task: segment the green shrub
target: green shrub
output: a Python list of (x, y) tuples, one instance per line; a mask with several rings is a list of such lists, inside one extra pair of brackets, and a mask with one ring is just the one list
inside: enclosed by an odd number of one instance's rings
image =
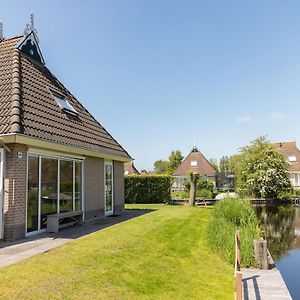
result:
[(286, 190), (288, 191), (283, 191), (279, 192), (276, 198), (276, 199), (281, 200), (291, 200), (295, 198), (296, 198), (296, 194), (294, 190)]
[(217, 203), (212, 214), (207, 227), (208, 239), (213, 249), (214, 249), (227, 261), (232, 264), (234, 264), (235, 254), (235, 232), (240, 229), (241, 241), (241, 265), (244, 267), (254, 266), (253, 245), (253, 240), (259, 238), (261, 234), (261, 230), (257, 219), (255, 213), (250, 204), (247, 200), (231, 199), (226, 199)]
[(148, 175), (144, 176), (136, 175), (130, 175), (125, 177), (125, 203), (163, 203), (167, 202), (171, 200), (171, 193), (172, 177), (168, 175), (154, 175), (152, 176)]
[[(197, 183), (196, 190), (196, 197), (207, 198), (205, 199), (210, 199), (213, 197), (214, 193), (214, 184), (210, 181), (206, 179), (201, 178)], [(189, 198), (190, 184), (189, 180), (188, 182), (187, 180), (184, 184), (186, 192), (185, 194), (186, 198)]]

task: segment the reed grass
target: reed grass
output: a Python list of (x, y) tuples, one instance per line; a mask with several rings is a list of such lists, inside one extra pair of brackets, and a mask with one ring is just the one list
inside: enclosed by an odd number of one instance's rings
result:
[(226, 199), (219, 202), (212, 213), (207, 226), (207, 237), (211, 247), (229, 263), (234, 264), (235, 252), (235, 232), (240, 229), (241, 239), (241, 263), (242, 267), (248, 267), (256, 265), (253, 253), (253, 240), (259, 238), (261, 234), (261, 229), (258, 221), (256, 217), (255, 213), (248, 200), (236, 199)]

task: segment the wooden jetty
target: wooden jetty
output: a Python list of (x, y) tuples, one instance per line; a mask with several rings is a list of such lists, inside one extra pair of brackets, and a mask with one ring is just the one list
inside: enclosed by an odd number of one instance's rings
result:
[(252, 269), (241, 269), (243, 276), (243, 300), (271, 300), (275, 299), (286, 300), (293, 300), (282, 277), (278, 269), (276, 267), (270, 270)]

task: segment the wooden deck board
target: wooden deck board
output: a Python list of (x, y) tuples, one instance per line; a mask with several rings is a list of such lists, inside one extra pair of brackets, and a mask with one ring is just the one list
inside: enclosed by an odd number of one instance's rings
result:
[(277, 268), (274, 268), (270, 270), (250, 269), (242, 269), (243, 277), (243, 290), (244, 300), (269, 300), (273, 299), (282, 300), (291, 300), (292, 298), (282, 277), (280, 273)]

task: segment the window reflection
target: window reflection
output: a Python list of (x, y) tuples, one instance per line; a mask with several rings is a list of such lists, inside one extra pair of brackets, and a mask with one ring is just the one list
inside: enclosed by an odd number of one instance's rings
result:
[(106, 212), (112, 212), (113, 205), (112, 200), (113, 202), (113, 181), (112, 183), (113, 178), (112, 177), (113, 167), (111, 163), (107, 163), (106, 165), (105, 163), (105, 201), (106, 206), (105, 208)]
[(57, 169), (58, 169), (57, 165), (58, 163), (56, 159), (42, 158), (41, 161), (41, 228), (46, 228), (47, 215), (50, 214), (57, 213)]
[(28, 194), (27, 215), (27, 232), (38, 230), (38, 194), (39, 172), (39, 161), (38, 157), (29, 157), (28, 162)]
[[(59, 212), (65, 212), (75, 210), (82, 210), (82, 163), (77, 161), (44, 157), (40, 156), (41, 170), (40, 178), (41, 182), (39, 183), (39, 156), (28, 156), (28, 184), (27, 211), (27, 233), (41, 229), (46, 228), (47, 219), (47, 215)], [(40, 200), (39, 197), (39, 184), (41, 188), (40, 193)], [(58, 197), (58, 187), (59, 188), (59, 199)], [(58, 207), (58, 198), (60, 202)]]
[(81, 192), (82, 194), (81, 187), (81, 183), (82, 181), (81, 176), (82, 172), (81, 163), (77, 162), (75, 164), (75, 210), (80, 210), (82, 209), (81, 204)]
[(65, 212), (74, 210), (73, 209), (73, 162), (71, 161), (61, 160), (60, 163), (60, 212)]

